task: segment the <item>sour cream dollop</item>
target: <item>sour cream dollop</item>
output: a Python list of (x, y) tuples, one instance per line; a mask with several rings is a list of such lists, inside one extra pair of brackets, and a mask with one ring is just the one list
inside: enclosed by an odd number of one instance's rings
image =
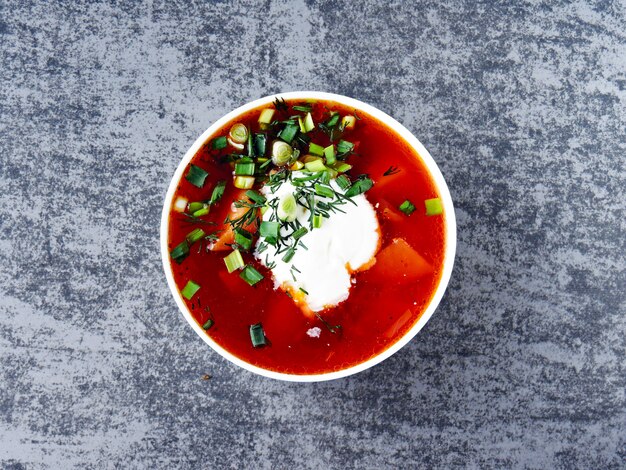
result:
[[(276, 253), (276, 248), (271, 245), (260, 252), (259, 247), (265, 243), (263, 237), (258, 241), (255, 250), (255, 257), (264, 265), (271, 268), (275, 289), (281, 288), (287, 291), (304, 309), (316, 312), (337, 305), (349, 297), (350, 289), (353, 284), (352, 273), (369, 268), (375, 261), (374, 257), (380, 245), (380, 230), (375, 210), (364, 194), (351, 197), (353, 203), (347, 202), (339, 206), (342, 212), (330, 212), (330, 217), (323, 219), (321, 227), (312, 229), (309, 221), (310, 213), (304, 206), (297, 205), (296, 220), (310, 231), (300, 239), (294, 257), (288, 263), (282, 260), (286, 252)], [(268, 185), (261, 190), (270, 204), (275, 199), (281, 199), (290, 194), (295, 194), (297, 188), (287, 179), (273, 191)], [(293, 230), (283, 226), (280, 233), (282, 237), (287, 237)], [(333, 189), (340, 194), (344, 193), (333, 179), (330, 184)], [(267, 210), (263, 216), (263, 221), (270, 221), (273, 210)], [(316, 201), (330, 202), (332, 199), (316, 196)], [(299, 172), (293, 172), (293, 178), (306, 175)]]

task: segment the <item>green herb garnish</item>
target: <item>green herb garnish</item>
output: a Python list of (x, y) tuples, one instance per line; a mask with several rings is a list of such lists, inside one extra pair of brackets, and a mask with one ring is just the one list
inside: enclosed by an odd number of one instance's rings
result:
[(296, 105), (292, 106), (292, 109), (297, 111), (304, 112), (311, 112), (312, 110), (312, 106), (307, 104), (308, 105)]
[(301, 227), (292, 233), (291, 237), (292, 237), (296, 240), (297, 240), (303, 236), (307, 233), (308, 233), (308, 229), (305, 228), (305, 227)]
[(251, 286), (253, 286), (259, 282), (263, 279), (263, 275), (256, 270), (253, 266), (248, 265), (240, 272), (240, 277), (245, 281)]
[(339, 157), (344, 157), (352, 151), (354, 147), (354, 144), (348, 141), (342, 140), (340, 140), (337, 145), (337, 152)]
[(281, 111), (281, 110), (286, 111), (288, 110), (288, 107), (286, 103), (285, 102), (284, 98), (277, 97), (274, 101), (273, 103), (276, 109), (276, 110)]
[(254, 139), (254, 143), (257, 156), (261, 157), (265, 156), (267, 139), (265, 134), (255, 134)]
[(438, 215), (443, 213), (443, 206), (442, 202), (440, 198), (429, 199), (425, 200), (426, 214), (427, 216)]
[(291, 143), (298, 132), (299, 126), (290, 124), (289, 124), (284, 127), (277, 136), (289, 144), (291, 144)]
[(254, 348), (262, 347), (267, 345), (267, 340), (261, 323), (251, 325), (249, 331), (252, 344)]
[(186, 239), (189, 244), (192, 244), (204, 238), (205, 234), (204, 230), (200, 228), (197, 228), (192, 231), (186, 236)]
[(227, 256), (224, 259), (225, 264), (228, 272), (231, 273), (238, 269), (242, 268), (245, 264), (241, 255), (241, 254), (237, 248)]
[(247, 251), (251, 248), (253, 240), (253, 234), (246, 230), (241, 228), (234, 231), (234, 239), (235, 243), (243, 249)]
[(383, 174), (383, 176), (390, 176), (396, 174), (400, 172), (400, 170), (398, 167), (390, 166)]
[(315, 184), (314, 186), (316, 194), (322, 197), (330, 198), (334, 198), (335, 193), (331, 187), (322, 185), (320, 184)]
[(227, 139), (225, 136), (221, 136), (212, 140), (211, 145), (214, 150), (221, 150), (227, 147), (228, 143)]
[(335, 180), (336, 182), (342, 190), (346, 191), (352, 184), (352, 183), (349, 178), (345, 175), (339, 175)]
[(288, 263), (292, 259), (295, 254), (295, 250), (293, 247), (288, 249), (282, 259), (283, 262)]
[(316, 156), (323, 156), (324, 154), (324, 150), (325, 150), (323, 146), (311, 142), (309, 145), (309, 153)]
[(414, 205), (407, 199), (399, 206), (399, 210), (406, 214), (408, 216), (412, 214), (415, 210), (416, 209)]
[(235, 175), (238, 176), (250, 176), (254, 175), (255, 169), (255, 164), (253, 163), (236, 163), (235, 166)]
[(187, 241), (185, 240), (171, 250), (170, 255), (173, 260), (179, 264), (188, 256), (189, 252), (189, 246)]
[(190, 280), (183, 289), (182, 288), (181, 295), (186, 299), (190, 301), (200, 288), (200, 286), (191, 280)]
[(246, 191), (245, 195), (256, 204), (260, 205), (264, 205), (266, 203), (267, 199), (262, 195), (257, 192), (252, 190), (247, 190), (249, 191)]
[(354, 182), (350, 188), (343, 194), (347, 197), (353, 197), (357, 195), (361, 194), (371, 189), (373, 185), (373, 181), (367, 177), (363, 177)]
[(213, 190), (209, 204), (216, 204), (222, 197), (224, 193), (226, 184), (226, 181), (222, 180), (218, 181), (218, 182)]
[(191, 164), (188, 172), (185, 177), (190, 183), (199, 188), (203, 187), (205, 180), (209, 173), (199, 167), (195, 165)]

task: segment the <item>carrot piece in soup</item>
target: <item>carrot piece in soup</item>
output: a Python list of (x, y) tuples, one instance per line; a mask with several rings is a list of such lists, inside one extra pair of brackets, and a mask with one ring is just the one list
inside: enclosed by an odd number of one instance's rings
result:
[[(211, 250), (214, 251), (222, 251), (231, 249), (230, 245), (234, 243), (234, 232), (230, 223), (226, 223), (221, 229), (221, 235), (217, 241), (212, 245)], [(250, 210), (258, 211), (258, 209), (253, 209), (245, 207), (238, 208), (231, 205), (230, 211), (228, 213), (229, 220), (236, 220), (242, 217)], [(252, 222), (244, 225), (243, 228), (252, 233), (255, 233), (257, 229), (256, 222), (256, 218), (254, 218)], [(249, 200), (245, 195), (245, 191), (240, 191), (235, 196), (234, 201), (242, 199), (245, 200)]]
[(378, 204), (379, 204), (378, 208), (382, 218), (394, 222), (403, 222), (404, 218), (403, 214), (399, 212), (396, 208), (387, 201), (385, 199), (381, 199)]
[(415, 315), (411, 309), (407, 309), (404, 313), (391, 324), (391, 326), (386, 329), (383, 335), (388, 338), (392, 338), (398, 334), (401, 330), (405, 328), (407, 324), (413, 320)]
[(402, 238), (395, 238), (389, 245), (382, 249), (376, 257), (376, 263), (372, 269), (379, 275), (389, 279), (397, 279), (398, 283), (408, 282), (413, 281), (433, 271), (433, 266), (425, 259)]

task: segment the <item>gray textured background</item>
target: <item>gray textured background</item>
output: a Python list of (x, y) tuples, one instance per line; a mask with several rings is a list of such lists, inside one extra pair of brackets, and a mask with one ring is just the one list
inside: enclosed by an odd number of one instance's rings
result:
[[(7, 468), (512, 468), (626, 468), (626, 303), (625, 299), (626, 5), (623, 1), (500, 4), (496, 2), (343, 3), (339, 1), (187, 4), (183, 2), (53, 4), (0, 0), (0, 466)], [(459, 229), (457, 261), (449, 289), (438, 311), (419, 336), (390, 360), (360, 375), (335, 382), (303, 385), (274, 382), (237, 369), (208, 349), (179, 315), (163, 277), (158, 250), (158, 223), (167, 184), (182, 154), (212, 121), (242, 103), (275, 92), (303, 89), (337, 92), (366, 101), (396, 117), (418, 136), (439, 163), (456, 203)]]

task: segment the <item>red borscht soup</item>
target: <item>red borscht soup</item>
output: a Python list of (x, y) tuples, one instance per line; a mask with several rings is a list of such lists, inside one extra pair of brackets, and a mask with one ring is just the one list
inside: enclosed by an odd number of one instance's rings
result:
[(343, 370), (362, 363), (388, 349), (416, 323), (433, 296), (441, 279), (445, 250), (445, 227), (442, 200), (429, 172), (419, 155), (396, 131), (364, 112), (330, 100), (279, 100), (240, 115), (216, 131), (193, 156), (176, 187), (169, 215), (167, 240), (173, 278), (192, 317), (211, 339), (231, 354), (252, 365), (274, 372), (299, 375), (323, 374)]

